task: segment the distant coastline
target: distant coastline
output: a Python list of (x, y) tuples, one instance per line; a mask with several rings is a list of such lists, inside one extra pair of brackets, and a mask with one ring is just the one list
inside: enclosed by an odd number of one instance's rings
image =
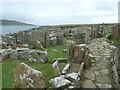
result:
[(31, 28), (35, 28), (39, 26), (35, 25), (22, 22), (10, 20), (4, 20), (0, 19), (0, 25), (1, 31), (0, 29), (0, 34), (5, 35), (6, 34), (15, 33), (21, 31), (30, 30)]
[(33, 26), (38, 26), (36, 25), (30, 24), (18, 21), (12, 20), (10, 20), (0, 19), (0, 25), (18, 25), (22, 26), (26, 25), (24, 26), (28, 25)]

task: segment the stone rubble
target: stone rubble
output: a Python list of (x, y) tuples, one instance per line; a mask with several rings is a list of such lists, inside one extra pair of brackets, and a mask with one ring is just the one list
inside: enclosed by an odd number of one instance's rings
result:
[(1, 60), (11, 59), (20, 60), (24, 60), (35, 61), (45, 63), (48, 61), (47, 56), (47, 52), (45, 51), (35, 50), (31, 50), (27, 48), (18, 48), (14, 49), (2, 49), (0, 50)]

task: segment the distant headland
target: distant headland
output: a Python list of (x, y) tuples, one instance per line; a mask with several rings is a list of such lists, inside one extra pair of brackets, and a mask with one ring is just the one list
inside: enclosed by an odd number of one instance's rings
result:
[(23, 25), (21, 26), (25, 25), (36, 26), (36, 25), (26, 23), (14, 20), (10, 20), (0, 19), (0, 25)]

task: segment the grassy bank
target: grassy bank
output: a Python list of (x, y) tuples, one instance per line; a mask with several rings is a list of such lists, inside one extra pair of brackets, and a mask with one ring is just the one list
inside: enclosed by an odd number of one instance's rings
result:
[[(54, 77), (52, 66), (50, 63), (43, 64), (35, 62), (31, 62), (20, 60), (7, 60), (3, 63), (2, 68), (2, 87), (5, 88), (11, 88), (15, 85), (12, 84), (14, 83), (13, 72), (16, 67), (19, 63), (23, 62), (35, 69), (41, 72), (42, 72), (43, 75), (46, 81), (45, 81), (47, 88), (49, 85), (48, 81), (52, 78)], [(65, 63), (61, 63), (60, 66), (61, 71), (65, 65)]]
[[(13, 76), (13, 72), (16, 67), (18, 64), (23, 62), (27, 64), (33, 68), (39, 71), (41, 71), (46, 81), (45, 82), (47, 87), (51, 85), (49, 83), (48, 81), (52, 78), (54, 77), (52, 66), (52, 64), (51, 64), (54, 58), (60, 58), (60, 57), (62, 58), (67, 56), (66, 53), (61, 52), (64, 50), (62, 49), (66, 49), (67, 45), (66, 41), (68, 40), (64, 39), (64, 44), (62, 45), (58, 45), (54, 47), (44, 48), (47, 50), (48, 54), (48, 63), (44, 64), (36, 62), (31, 62), (23, 60), (5, 60), (2, 64), (2, 87), (5, 88), (12, 88), (13, 86), (14, 80)], [(60, 66), (60, 70), (62, 70), (64, 68), (65, 64), (66, 63), (61, 63)]]

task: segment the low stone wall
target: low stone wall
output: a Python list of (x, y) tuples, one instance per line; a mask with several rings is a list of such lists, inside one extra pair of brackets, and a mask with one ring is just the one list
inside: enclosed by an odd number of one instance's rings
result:
[(120, 87), (119, 82), (118, 70), (119, 68), (118, 57), (118, 53), (117, 52), (119, 51), (115, 50), (111, 56), (111, 63), (113, 76), (115, 85), (115, 88), (119, 88)]
[(24, 60), (28, 60), (32, 62), (33, 61), (41, 62), (44, 63), (48, 61), (47, 54), (47, 52), (46, 51), (32, 50), (31, 50), (27, 48), (18, 48), (14, 50), (12, 49), (4, 49), (0, 50), (1, 62), (3, 61), (1, 60), (11, 59)]

